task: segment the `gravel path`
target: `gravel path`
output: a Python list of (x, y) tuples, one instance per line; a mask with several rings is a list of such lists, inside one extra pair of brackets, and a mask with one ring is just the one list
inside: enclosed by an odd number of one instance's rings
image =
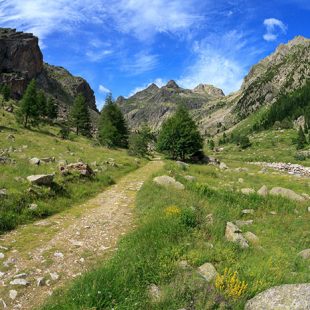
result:
[(0, 261), (0, 308), (13, 309), (32, 309), (41, 304), (57, 288), (64, 285), (113, 253), (117, 248), (117, 242), (121, 236), (134, 227), (132, 210), (137, 192), (141, 187), (146, 179), (163, 166), (161, 161), (152, 161), (145, 166), (125, 176), (117, 183), (86, 203), (42, 221), (27, 225), (0, 237), (0, 252), (5, 256)]

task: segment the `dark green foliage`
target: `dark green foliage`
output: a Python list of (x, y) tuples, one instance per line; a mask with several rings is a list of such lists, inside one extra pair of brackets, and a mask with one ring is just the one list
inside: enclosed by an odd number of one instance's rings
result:
[(75, 129), (77, 135), (81, 134), (85, 136), (90, 136), (91, 134), (91, 125), (90, 114), (87, 106), (86, 101), (83, 95), (79, 94), (76, 98), (73, 106), (70, 113), (70, 121), (72, 125)]
[(203, 140), (194, 121), (191, 118), (187, 110), (182, 106), (180, 106), (172, 117), (165, 121), (160, 132), (158, 139), (157, 147), (159, 151), (165, 154), (169, 157), (173, 159), (177, 159), (184, 160), (188, 159), (194, 154), (202, 149), (203, 145)]
[(225, 132), (224, 132), (222, 137), (219, 141), (219, 145), (221, 145), (225, 144), (229, 142), (229, 140)]
[(48, 119), (53, 120), (57, 118), (58, 111), (58, 107), (55, 101), (52, 97), (49, 97), (47, 101), (46, 112), (46, 117), (47, 115)]
[(300, 125), (298, 132), (297, 143), (296, 148), (299, 149), (303, 149), (307, 143), (307, 141), (303, 130), (301, 126)]
[(209, 139), (211, 140), (208, 140), (208, 145), (211, 150), (213, 150), (215, 147), (215, 143), (213, 139)]
[(6, 101), (7, 102), (10, 98), (11, 94), (11, 90), (9, 86), (7, 85), (4, 85), (0, 86), (0, 93), (2, 94), (4, 101)]
[(39, 90), (37, 94), (37, 104), (39, 116), (43, 117), (46, 116), (47, 112), (47, 100), (45, 94), (42, 90)]
[(66, 126), (61, 126), (61, 128), (58, 134), (59, 135), (61, 139), (65, 140), (69, 139), (70, 129)]
[(116, 147), (127, 148), (128, 144), (128, 131), (125, 119), (121, 111), (112, 99), (112, 95), (108, 95), (106, 99), (105, 104), (102, 110), (99, 125), (99, 140), (102, 145), (109, 147)]
[(132, 155), (140, 157), (144, 157), (148, 155), (149, 155), (149, 145), (154, 139), (154, 137), (149, 127), (145, 125), (137, 132), (132, 133), (129, 137), (129, 154)]
[(23, 123), (23, 124), (26, 128), (29, 124), (29, 122), (33, 125), (38, 125), (39, 119), (40, 113), (39, 115), (40, 110), (38, 106), (37, 94), (36, 81), (33, 79), (29, 84), (27, 88), (21, 101), (20, 110), (19, 108), (18, 115), (18, 120)]
[(248, 137), (246, 136), (241, 136), (239, 140), (239, 144), (240, 148), (245, 149), (251, 146), (251, 143)]

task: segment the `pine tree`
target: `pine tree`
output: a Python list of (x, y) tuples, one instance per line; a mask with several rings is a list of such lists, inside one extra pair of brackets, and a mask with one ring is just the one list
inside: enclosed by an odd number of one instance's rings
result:
[(79, 135), (80, 133), (85, 136), (90, 136), (91, 134), (91, 124), (90, 115), (87, 104), (86, 103), (85, 97), (81, 94), (79, 94), (76, 98), (70, 113), (70, 120), (72, 125), (76, 130), (76, 134)]
[(202, 149), (203, 145), (203, 140), (194, 121), (191, 118), (187, 110), (182, 106), (180, 106), (172, 117), (165, 121), (160, 132), (158, 139), (157, 147), (159, 151), (169, 156), (170, 158), (184, 160), (189, 159), (193, 155)]
[(297, 144), (296, 148), (299, 149), (303, 149), (304, 147), (307, 143), (307, 141), (303, 130), (301, 126), (300, 126), (298, 131)]
[(47, 115), (48, 119), (53, 120), (57, 118), (58, 112), (58, 107), (55, 101), (52, 97), (49, 97), (47, 101), (46, 112), (46, 117)]
[(47, 100), (45, 94), (41, 89), (37, 94), (37, 100), (38, 112), (40, 117), (45, 117), (47, 113), (46, 111), (47, 109)]
[(3, 95), (4, 101), (6, 101), (7, 102), (10, 98), (11, 94), (11, 90), (9, 86), (5, 84), (5, 86), (4, 84), (1, 88), (1, 94)]
[(100, 120), (99, 125), (99, 140), (101, 144), (110, 147), (116, 147), (127, 148), (128, 144), (128, 131), (125, 119), (119, 107), (115, 104), (110, 93), (105, 100), (105, 104), (101, 112)]
[(37, 124), (39, 119), (39, 111), (37, 103), (37, 96), (36, 81), (33, 79), (29, 84), (22, 98), (19, 113), (20, 118), (24, 126), (27, 127), (30, 121), (33, 124)]

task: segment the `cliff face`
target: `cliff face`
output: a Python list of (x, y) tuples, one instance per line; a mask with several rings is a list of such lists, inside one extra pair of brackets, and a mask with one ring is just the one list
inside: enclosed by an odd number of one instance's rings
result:
[(17, 98), (21, 96), (30, 80), (37, 77), (37, 75), (43, 70), (43, 57), (40, 49), (38, 45), (38, 39), (31, 34), (24, 33), (9, 29), (0, 28), (0, 83), (9, 85), (12, 90), (12, 95)]
[(61, 67), (52, 66), (43, 62), (43, 57), (38, 44), (38, 38), (30, 34), (19, 32), (13, 29), (8, 29), (0, 28), (0, 84), (6, 84), (11, 88), (13, 97), (19, 99), (23, 94), (27, 86), (31, 79), (36, 78), (38, 87), (44, 90), (48, 96), (54, 97), (58, 103), (60, 108), (60, 115), (65, 117), (77, 94), (82, 93), (86, 99), (86, 101), (93, 115), (98, 114), (94, 93), (87, 81), (80, 77), (76, 77), (71, 74), (65, 69)]

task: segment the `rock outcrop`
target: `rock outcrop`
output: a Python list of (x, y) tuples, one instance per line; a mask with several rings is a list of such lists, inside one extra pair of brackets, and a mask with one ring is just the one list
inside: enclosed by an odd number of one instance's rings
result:
[(86, 99), (88, 105), (93, 116), (97, 118), (98, 114), (94, 93), (87, 81), (80, 77), (76, 77), (71, 74), (65, 68), (53, 66), (43, 62), (43, 57), (38, 42), (38, 38), (29, 33), (18, 32), (14, 29), (0, 28), (0, 84), (5, 84), (9, 86), (11, 90), (11, 95), (16, 99), (20, 99), (24, 92), (29, 82), (33, 79), (37, 80), (38, 87), (44, 90), (47, 95), (53, 97), (59, 105), (60, 116), (64, 117), (68, 114), (69, 108), (72, 104), (77, 94), (82, 93)]

